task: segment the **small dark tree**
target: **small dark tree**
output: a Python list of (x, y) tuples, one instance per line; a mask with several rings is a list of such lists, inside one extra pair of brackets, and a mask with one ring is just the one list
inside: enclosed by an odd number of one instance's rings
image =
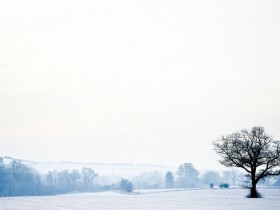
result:
[(213, 144), (216, 151), (222, 158), (220, 161), (220, 163), (228, 167), (238, 167), (243, 169), (247, 172), (247, 176), (250, 180), (250, 195), (247, 197), (256, 198), (261, 196), (257, 191), (256, 187), (258, 182), (266, 178), (280, 175), (280, 169), (279, 171), (280, 161), (280, 141), (274, 141), (272, 137), (266, 134), (263, 127), (254, 127), (250, 130), (252, 131), (244, 130), (226, 136), (222, 136), (220, 139), (216, 140)]
[(229, 188), (229, 184), (228, 183), (224, 183), (223, 186), (223, 188), (228, 189)]
[(220, 183), (219, 187), (223, 189), (228, 189), (229, 188), (229, 184), (227, 183)]
[(129, 181), (126, 179), (122, 179), (120, 183), (120, 190), (124, 192), (128, 192), (129, 193), (133, 191), (133, 184)]
[(165, 184), (167, 188), (172, 188), (174, 185), (174, 177), (171, 171), (168, 171), (165, 176)]

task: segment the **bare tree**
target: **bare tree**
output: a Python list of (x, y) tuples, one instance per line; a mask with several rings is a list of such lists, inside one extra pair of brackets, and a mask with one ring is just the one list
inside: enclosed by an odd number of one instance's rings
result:
[(58, 193), (58, 173), (55, 169), (55, 171), (49, 171), (46, 177), (47, 192), (50, 194), (54, 194)]
[(82, 180), (82, 183), (85, 191), (92, 191), (94, 177), (95, 179), (98, 175), (95, 171), (90, 168), (83, 167), (85, 168), (82, 168), (81, 176)]
[(263, 180), (266, 178), (280, 175), (280, 141), (274, 141), (272, 137), (266, 134), (263, 127), (253, 127), (251, 131), (245, 130), (228, 135), (220, 138), (213, 143), (215, 151), (222, 157), (220, 163), (228, 167), (236, 167), (244, 169), (247, 173), (246, 175), (250, 180), (250, 193), (249, 197), (254, 198), (261, 197), (257, 191), (256, 187), (259, 181)]

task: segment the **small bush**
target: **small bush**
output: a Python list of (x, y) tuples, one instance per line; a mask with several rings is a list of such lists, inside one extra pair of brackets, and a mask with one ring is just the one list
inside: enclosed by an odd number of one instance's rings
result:
[(223, 189), (228, 189), (229, 188), (229, 184), (227, 183), (222, 183), (218, 186)]
[(227, 189), (228, 187), (229, 189), (229, 184), (228, 183), (224, 183), (223, 186), (223, 188)]
[(213, 183), (209, 183), (211, 184), (209, 185), (212, 190), (214, 188), (214, 184)]
[(133, 191), (133, 184), (129, 181), (125, 179), (122, 179), (120, 183), (120, 190), (124, 192), (128, 192), (129, 193)]

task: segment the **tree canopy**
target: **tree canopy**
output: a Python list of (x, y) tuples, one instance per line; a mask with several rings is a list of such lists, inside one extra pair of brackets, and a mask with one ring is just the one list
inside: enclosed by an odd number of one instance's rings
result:
[(263, 127), (253, 127), (250, 131), (246, 130), (242, 130), (220, 138), (216, 140), (213, 144), (215, 150), (221, 157), (220, 163), (228, 167), (236, 167), (241, 168), (247, 172), (247, 176), (251, 181), (251, 187), (250, 185), (251, 192), (249, 197), (260, 197), (256, 190), (256, 186), (258, 182), (266, 178), (280, 175), (280, 169), (279, 171), (280, 161), (280, 142), (274, 140), (272, 136), (267, 135)]

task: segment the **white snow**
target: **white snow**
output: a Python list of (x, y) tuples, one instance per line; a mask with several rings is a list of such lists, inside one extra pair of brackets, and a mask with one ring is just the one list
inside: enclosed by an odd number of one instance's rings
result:
[(265, 197), (261, 199), (251, 199), (245, 198), (248, 190), (240, 189), (231, 189), (223, 190), (219, 189), (209, 190), (194, 190), (176, 190), (172, 191), (168, 190), (155, 191), (151, 190), (147, 191), (143, 190), (131, 195), (114, 192), (89, 193), (85, 194), (73, 194), (52, 196), (30, 197), (12, 197), (0, 198), (0, 210), (94, 210), (125, 210), (129, 209), (148, 210), (186, 210), (191, 209), (236, 210), (242, 209), (243, 210), (272, 210), (280, 208), (280, 189), (261, 189), (260, 191)]

